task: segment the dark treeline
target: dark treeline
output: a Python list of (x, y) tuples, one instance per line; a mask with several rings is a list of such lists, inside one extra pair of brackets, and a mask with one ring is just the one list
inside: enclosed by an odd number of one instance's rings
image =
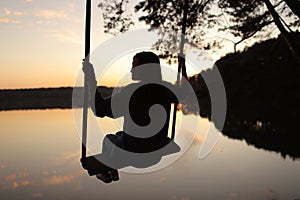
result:
[[(258, 43), (242, 52), (230, 54), (217, 61), (216, 65), (223, 79), (226, 91), (227, 101), (227, 109), (225, 125), (222, 132), (230, 138), (243, 139), (249, 144), (256, 146), (258, 148), (280, 152), (283, 157), (289, 155), (294, 158), (300, 158), (300, 146), (296, 142), (299, 134), (299, 130), (298, 126), (300, 109), (300, 97), (299, 93), (300, 85), (300, 67), (295, 58), (289, 50), (282, 37), (277, 38)], [(216, 68), (203, 71), (197, 76), (191, 77), (190, 80), (198, 96), (200, 108), (200, 116), (211, 118), (211, 109), (209, 93), (202, 77), (204, 75), (209, 76)], [(294, 35), (295, 40), (299, 40), (299, 36)], [(190, 112), (193, 112), (191, 108)]]
[[(16, 110), (39, 109), (57, 109), (55, 108), (64, 109), (69, 109), (73, 107), (82, 107), (83, 101), (83, 88), (79, 87), (74, 88), (70, 87), (63, 87), (59, 88), (47, 88), (27, 89), (5, 90), (0, 90), (0, 111), (9, 110)], [(103, 95), (104, 96), (109, 96), (112, 92), (113, 88), (102, 87), (98, 87)], [(72, 97), (74, 97), (74, 101), (72, 101)]]

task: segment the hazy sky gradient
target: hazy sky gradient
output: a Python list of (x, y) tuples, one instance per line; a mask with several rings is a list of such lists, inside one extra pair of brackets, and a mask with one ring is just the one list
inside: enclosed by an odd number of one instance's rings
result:
[[(63, 1), (57, 0), (13, 0), (15, 1), (5, 0), (0, 2), (0, 39), (1, 43), (0, 54), (1, 66), (0, 71), (1, 75), (0, 88), (15, 88), (69, 86), (73, 86), (83, 57), (84, 26), (85, 10), (85, 1), (81, 1), (67, 0)], [(98, 1), (94, 1), (93, 10), (93, 46), (111, 36), (102, 34), (101, 25), (101, 14), (97, 6)]]

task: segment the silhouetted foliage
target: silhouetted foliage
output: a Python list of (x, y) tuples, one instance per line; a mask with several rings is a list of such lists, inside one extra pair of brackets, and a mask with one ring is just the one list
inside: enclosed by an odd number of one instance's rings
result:
[[(298, 38), (297, 44), (295, 44), (295, 40), (292, 39), (290, 35), (293, 31), (292, 32), (291, 28), (297, 28), (300, 24), (300, 20), (283, 1), (276, 0), (274, 5), (268, 0), (219, 0), (219, 7), (224, 10), (224, 12), (230, 16), (230, 22), (232, 23), (229, 27), (225, 27), (220, 30), (228, 30), (235, 36), (241, 38), (241, 41), (251, 37), (258, 37), (261, 39), (265, 39), (269, 38), (273, 30), (270, 26), (275, 24), (282, 35), (289, 47), (300, 63), (300, 56), (299, 43), (300, 39)], [(286, 21), (283, 19), (287, 19)]]
[(121, 32), (121, 33), (126, 31), (128, 30), (130, 26), (134, 24), (131, 20), (131, 14), (126, 12), (129, 1), (130, 0), (109, 0), (101, 2), (98, 6), (102, 9), (102, 13), (104, 21), (104, 32), (116, 35)]
[[(253, 145), (259, 148), (280, 152), (283, 157), (289, 155), (295, 158), (300, 158), (300, 147), (297, 143), (299, 128), (298, 126), (300, 109), (300, 97), (299, 93), (300, 87), (300, 70), (296, 60), (288, 48), (283, 38), (278, 38), (258, 43), (242, 52), (229, 54), (217, 61), (216, 65), (222, 76), (226, 90), (227, 104), (227, 111), (225, 125), (222, 133), (232, 138), (243, 139), (249, 144)], [(205, 73), (207, 77), (216, 67), (202, 72), (198, 75), (189, 79), (197, 94), (200, 107), (200, 115), (206, 117), (210, 118), (211, 114), (210, 96), (205, 83), (202, 77)], [(193, 111), (188, 112), (193, 114)]]
[(243, 0), (223, 0), (219, 1), (219, 8), (224, 9), (224, 12), (231, 16), (230, 21), (233, 24), (228, 27), (225, 27), (225, 29), (229, 29), (234, 36), (242, 38), (242, 39), (251, 37), (258, 31), (259, 31), (264, 27), (272, 23), (272, 19), (269, 12), (265, 9), (261, 9), (264, 5), (263, 1)]
[[(64, 87), (60, 88), (36, 88), (34, 89), (0, 90), (0, 111), (7, 110), (16, 110), (39, 109), (68, 109), (72, 108), (72, 103), (73, 106), (78, 108), (83, 106), (82, 95), (83, 97), (83, 88), (79, 87), (72, 88), (70, 87)], [(101, 86), (98, 88), (103, 96), (106, 97), (110, 96), (112, 94), (113, 88), (109, 88)], [(72, 102), (72, 95), (75, 95), (73, 100), (77, 102)]]
[(284, 0), (284, 1), (292, 11), (294, 14), (298, 16), (298, 23), (299, 25), (300, 13), (300, 1), (296, 0)]
[[(180, 37), (183, 18), (184, 4), (183, 0), (178, 1), (170, 0), (162, 0), (158, 1), (154, 0), (142, 0), (134, 5), (134, 12), (140, 14), (138, 20), (144, 22), (150, 26), (149, 30), (156, 30), (161, 38), (154, 44), (154, 48), (160, 52), (160, 58), (176, 58), (179, 51)], [(207, 32), (207, 30), (213, 27), (217, 22), (218, 14), (212, 12), (211, 9), (215, 0), (205, 0), (201, 1), (193, 0), (188, 2), (188, 12), (186, 24), (186, 35), (188, 35), (186, 42), (193, 41), (193, 43), (204, 43), (203, 37)], [(110, 0), (99, 4), (99, 6), (102, 10), (103, 14), (105, 32), (115, 34), (122, 32), (127, 31), (133, 23), (130, 13), (126, 8), (129, 4), (129, 0)], [(214, 42), (208, 43), (205, 40), (205, 44), (203, 47), (211, 48), (216, 47), (218, 43)]]
[[(135, 8), (136, 12), (137, 11), (143, 10), (143, 15), (138, 20), (143, 21), (150, 26), (150, 30), (158, 30), (161, 37), (159, 40), (154, 46), (157, 50), (164, 52), (163, 56), (167, 57), (171, 57), (175, 55), (179, 52), (179, 39), (178, 35), (174, 35), (174, 33), (181, 33), (183, 11), (184, 9), (184, 1), (175, 1), (171, 0), (159, 1), (154, 1), (144, 0), (138, 4)], [(186, 41), (188, 43), (190, 42), (189, 39), (198, 44), (203, 42), (203, 37), (206, 33), (208, 29), (212, 27), (217, 21), (216, 20), (217, 15), (211, 12), (211, 8), (214, 1), (210, 0), (200, 1), (195, 0), (191, 1), (186, 1), (188, 2), (186, 26), (186, 34), (188, 37)]]

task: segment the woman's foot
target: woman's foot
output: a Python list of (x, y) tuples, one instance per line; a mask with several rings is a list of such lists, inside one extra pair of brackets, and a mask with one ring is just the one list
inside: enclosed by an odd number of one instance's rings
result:
[(105, 183), (111, 183), (113, 181), (118, 181), (119, 179), (118, 170), (114, 170), (114, 169), (112, 170), (107, 171), (109, 172), (104, 172), (96, 175), (96, 177)]
[(112, 181), (118, 181), (119, 179), (118, 170), (110, 170), (109, 173), (111, 177)]
[(102, 172), (104, 173), (97, 174), (96, 177), (105, 183), (109, 183), (113, 181), (112, 180), (110, 173), (109, 175), (109, 172)]

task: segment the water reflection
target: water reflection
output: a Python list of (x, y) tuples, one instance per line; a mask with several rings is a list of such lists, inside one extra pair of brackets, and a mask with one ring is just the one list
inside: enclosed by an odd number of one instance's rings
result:
[[(222, 136), (211, 154), (203, 160), (199, 160), (197, 156), (205, 133), (209, 124), (208, 120), (201, 119), (201, 129), (189, 150), (174, 164), (161, 170), (144, 174), (134, 174), (122, 172), (122, 180), (115, 184), (106, 185), (99, 182), (94, 177), (90, 177), (81, 167), (79, 160), (80, 154), (80, 142), (75, 127), (71, 110), (45, 110), (41, 111), (20, 111), (0, 112), (1, 139), (0, 144), (0, 189), (1, 199), (85, 199), (88, 195), (88, 199), (176, 199), (180, 200), (187, 199), (293, 199), (300, 198), (299, 186), (300, 182), (300, 162), (288, 158), (283, 159), (276, 154), (248, 146), (245, 142), (237, 140), (230, 140), (226, 137)], [(189, 134), (188, 129), (184, 129), (182, 134)]]
[[(284, 158), (288, 156), (294, 159), (300, 159), (300, 146), (297, 141), (298, 137), (297, 131), (294, 127), (296, 122), (288, 121), (287, 123), (285, 116), (282, 116), (282, 121), (277, 123), (265, 122), (257, 120), (243, 120), (233, 116), (228, 111), (224, 126), (222, 130), (222, 134), (228, 137), (233, 139), (244, 140), (250, 145), (254, 146), (259, 149), (277, 152)], [(192, 108), (196, 107), (192, 105), (183, 105), (183, 113), (187, 115), (193, 114), (194, 115), (200, 115), (203, 117), (210, 118), (210, 110), (201, 109), (199, 114)], [(206, 108), (210, 108), (210, 103), (209, 98), (205, 97), (206, 101), (199, 98), (200, 107)], [(293, 124), (293, 127), (290, 125)]]
[[(258, 148), (279, 153), (284, 158), (289, 156), (295, 159), (300, 159), (300, 147), (297, 143), (298, 138), (299, 104), (299, 68), (296, 67), (293, 73), (285, 66), (297, 66), (286, 46), (282, 45), (282, 51), (279, 52), (285, 57), (284, 62), (278, 62), (278, 56), (274, 56), (269, 50), (274, 48), (269, 45), (276, 40), (254, 45), (251, 50), (234, 54), (229, 54), (218, 61), (212, 69), (208, 69), (190, 78), (189, 81), (197, 95), (200, 109), (200, 113), (196, 113), (217, 122), (216, 120), (212, 119), (212, 103), (210, 97), (213, 91), (208, 87), (212, 85), (218, 86), (221, 83), (213, 77), (216, 72), (220, 72), (226, 92), (226, 104), (227, 104), (225, 125), (223, 129), (222, 133), (227, 136), (234, 139), (245, 140), (248, 144)], [(186, 105), (185, 113), (195, 113), (192, 105)], [(265, 58), (263, 63), (258, 61), (257, 57)], [(281, 37), (275, 42), (279, 44), (283, 42)]]

